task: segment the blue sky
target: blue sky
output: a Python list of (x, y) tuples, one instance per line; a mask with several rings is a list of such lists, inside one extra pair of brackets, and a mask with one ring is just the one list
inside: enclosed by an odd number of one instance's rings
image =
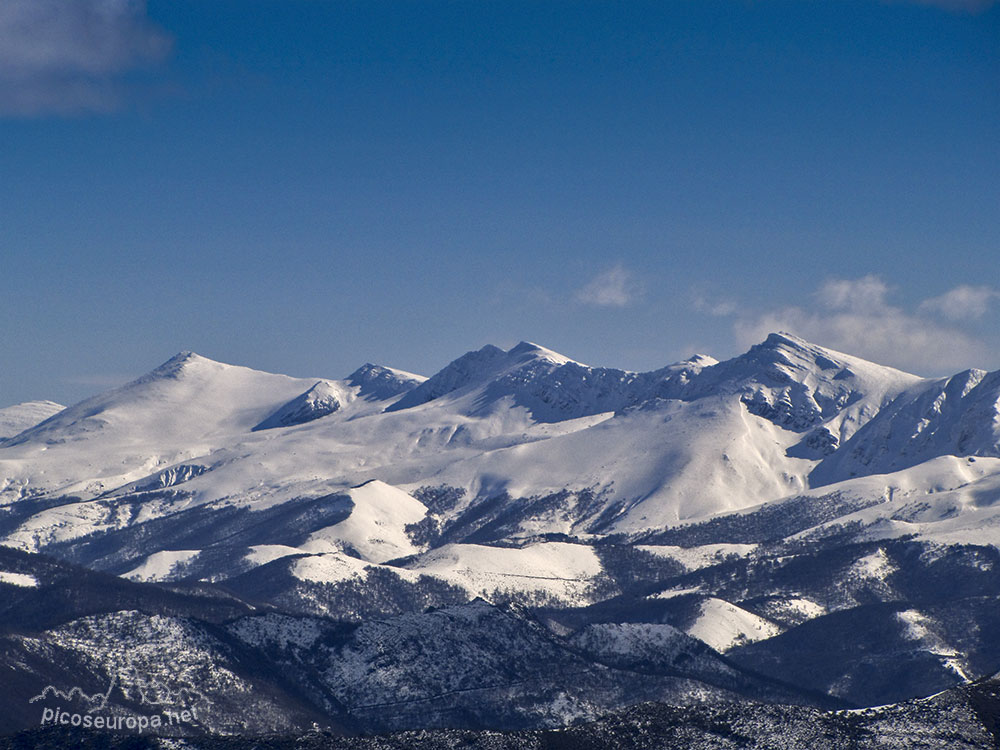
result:
[(944, 374), (971, 366), (1000, 368), (1000, 6), (989, 1), (881, 2), (877, 0), (629, 2), (351, 2), (316, 0), (7, 0), (0, 16), (0, 405), (41, 397), (68, 403), (138, 375), (185, 348), (224, 361), (297, 375), (339, 377), (368, 360), (429, 374), (468, 349), (529, 339), (589, 363), (647, 370), (698, 352), (730, 357), (776, 328), (923, 374)]

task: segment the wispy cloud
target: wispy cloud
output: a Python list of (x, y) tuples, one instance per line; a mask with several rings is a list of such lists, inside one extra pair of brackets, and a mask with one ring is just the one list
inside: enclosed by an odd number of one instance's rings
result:
[(631, 273), (622, 264), (618, 264), (599, 274), (575, 293), (574, 297), (579, 303), (603, 307), (625, 307), (639, 299), (641, 295), (641, 286)]
[(815, 294), (820, 304), (827, 309), (834, 311), (851, 311), (857, 313), (883, 312), (887, 307), (886, 298), (889, 288), (878, 276), (870, 275), (853, 280), (833, 279), (825, 281)]
[[(770, 332), (784, 330), (823, 345), (882, 363), (919, 373), (943, 374), (974, 366), (987, 366), (994, 356), (983, 341), (953, 322), (963, 318), (973, 317), (983, 296), (968, 291), (982, 288), (959, 287), (941, 296), (917, 305), (916, 310), (907, 310), (890, 302), (890, 288), (880, 277), (870, 275), (856, 279), (832, 279), (823, 283), (814, 293), (815, 304), (809, 307), (787, 306), (741, 318), (734, 323), (734, 333), (742, 347), (759, 342)], [(951, 322), (925, 314), (931, 311), (942, 312)]]
[(1000, 297), (1000, 291), (987, 286), (980, 286), (960, 285), (940, 296), (926, 300), (919, 306), (922, 311), (940, 314), (946, 318), (955, 321), (980, 318), (985, 315), (993, 301)]
[(164, 58), (172, 46), (169, 37), (148, 20), (144, 0), (1, 0), (0, 5), (0, 115), (33, 116), (110, 110), (117, 105), (121, 75), (131, 70)]
[(692, 297), (692, 302), (693, 306), (696, 311), (716, 317), (727, 317), (736, 314), (738, 310), (738, 306), (735, 300), (723, 297), (713, 298), (707, 295), (700, 293), (694, 293)]

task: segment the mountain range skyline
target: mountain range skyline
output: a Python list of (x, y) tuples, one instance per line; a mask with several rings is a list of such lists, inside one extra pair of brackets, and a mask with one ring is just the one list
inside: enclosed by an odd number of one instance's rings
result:
[[(75, 398), (61, 399), (67, 403), (74, 403), (102, 390), (124, 385), (141, 374), (106, 374), (81, 378), (67, 391), (65, 382), (52, 393), (41, 393), (42, 387), (35, 385), (22, 392), (21, 398), (11, 396), (0, 402), (0, 408), (12, 407), (19, 404), (50, 401), (60, 403), (55, 397), (60, 393), (76, 394)], [(925, 302), (922, 307), (925, 311), (935, 307), (943, 317), (953, 320), (965, 317), (980, 317), (990, 309), (993, 296), (988, 287), (975, 288), (962, 286), (945, 295)], [(892, 346), (884, 357), (865, 357), (870, 360), (926, 377), (939, 377), (959, 369), (976, 368), (995, 369), (991, 364), (994, 360), (1000, 365), (1000, 356), (991, 358), (984, 342), (977, 342), (971, 337), (958, 334), (958, 341), (953, 343), (961, 358), (962, 366), (958, 368), (940, 366), (930, 373), (920, 368), (909, 368), (893, 362)], [(876, 288), (874, 305), (869, 306), (873, 314), (884, 314), (886, 309), (879, 297), (885, 292), (877, 289), (882, 283), (870, 278), (851, 282), (831, 282), (826, 285), (826, 295), (831, 295), (830, 288), (840, 286), (840, 294), (855, 302), (874, 283)], [(744, 325), (738, 335), (748, 345), (765, 338), (770, 333), (778, 333), (806, 339), (793, 331), (779, 328), (767, 329), (766, 325), (780, 319), (765, 316), (752, 325)], [(843, 332), (833, 335), (846, 341), (862, 335), (863, 330), (873, 334), (865, 314), (832, 326), (844, 328)], [(932, 326), (930, 330), (917, 331), (912, 336), (933, 349), (935, 339), (946, 334)], [(669, 361), (673, 363), (699, 356), (712, 357), (712, 353), (705, 350), (691, 350)], [(877, 349), (892, 332), (875, 330), (872, 345)], [(517, 345), (513, 338), (485, 344), (490, 347), (499, 344), (509, 347)], [(634, 372), (641, 371), (625, 367), (618, 363), (602, 363), (602, 366), (619, 368)], [(786, 312), (794, 317), (809, 315), (802, 310), (794, 309)], [(174, 356), (197, 352), (190, 348), (181, 347)], [(306, 373), (300, 376), (321, 379), (331, 376)], [(908, 350), (915, 344), (908, 339), (902, 343)], [(895, 317), (899, 311), (888, 308), (889, 317)], [(649, 371), (663, 365), (654, 361)], [(526, 339), (519, 339), (520, 343), (536, 344)], [(898, 325), (900, 321), (891, 321), (889, 328)], [(412, 368), (402, 368), (401, 372), (410, 372)], [(388, 363), (381, 366), (399, 369)], [(841, 351), (837, 347), (830, 345), (830, 349)], [(735, 356), (739, 353), (731, 351), (729, 356)], [(375, 364), (367, 359), (365, 365)], [(863, 346), (867, 353), (871, 346)], [(726, 306), (726, 315), (732, 314)], [(698, 304), (708, 304), (703, 299)], [(241, 365), (252, 366), (249, 362)]]

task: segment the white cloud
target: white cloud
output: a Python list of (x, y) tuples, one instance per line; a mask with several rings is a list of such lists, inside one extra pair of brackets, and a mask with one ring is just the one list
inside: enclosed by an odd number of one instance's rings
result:
[(587, 284), (576, 292), (575, 299), (580, 303), (604, 307), (625, 307), (637, 300), (641, 293), (641, 288), (631, 273), (619, 264), (599, 274)]
[(891, 304), (887, 301), (889, 287), (877, 276), (867, 276), (859, 279), (834, 279), (823, 283), (814, 295), (818, 305), (807, 309), (799, 306), (788, 306), (764, 312), (755, 317), (739, 319), (733, 326), (740, 345), (745, 346), (762, 341), (770, 331), (787, 331), (819, 344), (888, 365), (922, 374), (944, 374), (975, 366), (987, 366), (994, 356), (985, 343), (954, 325), (945, 324)]
[(737, 313), (738, 307), (735, 301), (727, 298), (719, 298), (713, 299), (697, 292), (693, 297), (693, 306), (696, 311), (707, 314), (714, 317), (727, 317)]
[(821, 285), (816, 294), (821, 304), (828, 309), (834, 310), (874, 311), (887, 307), (885, 299), (889, 290), (887, 285), (878, 277), (873, 275), (869, 275), (855, 280), (834, 279), (828, 280)]
[(162, 59), (170, 49), (170, 39), (147, 20), (144, 0), (1, 0), (0, 5), (0, 114), (28, 116), (108, 110), (117, 102), (117, 87), (122, 74), (139, 66)]
[(921, 304), (920, 310), (939, 314), (950, 320), (957, 321), (965, 319), (977, 319), (982, 317), (988, 310), (992, 301), (1000, 296), (1000, 292), (988, 286), (980, 286), (960, 285), (940, 296), (926, 300)]

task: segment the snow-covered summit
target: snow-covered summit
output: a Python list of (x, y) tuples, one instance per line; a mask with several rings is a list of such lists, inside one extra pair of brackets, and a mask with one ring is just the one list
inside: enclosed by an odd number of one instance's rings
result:
[(248, 431), (277, 408), (316, 383), (316, 379), (303, 379), (257, 371), (246, 367), (224, 364), (190, 352), (181, 352), (148, 373), (122, 386), (87, 399), (63, 410), (51, 418), (18, 436), (12, 444), (42, 441), (53, 443), (81, 440), (98, 433), (117, 435), (130, 442), (196, 441), (208, 435)]
[(391, 406), (387, 411), (401, 411), (447, 397), (453, 401), (460, 412), (471, 415), (484, 415), (509, 406), (524, 407), (537, 422), (557, 422), (621, 410), (655, 398), (678, 398), (684, 387), (705, 368), (715, 365), (717, 361), (702, 354), (646, 374), (614, 368), (592, 367), (530, 342), (522, 342), (507, 351), (490, 344), (457, 359)]
[(529, 341), (522, 341), (508, 351), (508, 355), (524, 362), (535, 360), (544, 360), (557, 365), (563, 365), (575, 361), (557, 352)]
[(358, 395), (363, 398), (371, 400), (385, 400), (398, 396), (411, 390), (427, 380), (426, 377), (401, 370), (370, 363), (367, 363), (348, 376), (347, 380), (349, 384), (358, 388)]
[(835, 445), (847, 439), (890, 400), (922, 381), (919, 377), (830, 349), (818, 346), (788, 333), (773, 333), (743, 354), (706, 369), (685, 395), (694, 399), (710, 393), (730, 392), (737, 393), (750, 412), (791, 431), (804, 432), (819, 429), (821, 433), (806, 438), (816, 444)]
[(522, 342), (507, 351), (493, 345), (487, 345), (478, 350), (469, 352), (450, 363), (444, 368), (412, 390), (388, 409), (394, 411), (415, 407), (453, 393), (476, 386), (481, 386), (510, 372), (524, 368), (548, 370), (572, 360), (528, 342)]

